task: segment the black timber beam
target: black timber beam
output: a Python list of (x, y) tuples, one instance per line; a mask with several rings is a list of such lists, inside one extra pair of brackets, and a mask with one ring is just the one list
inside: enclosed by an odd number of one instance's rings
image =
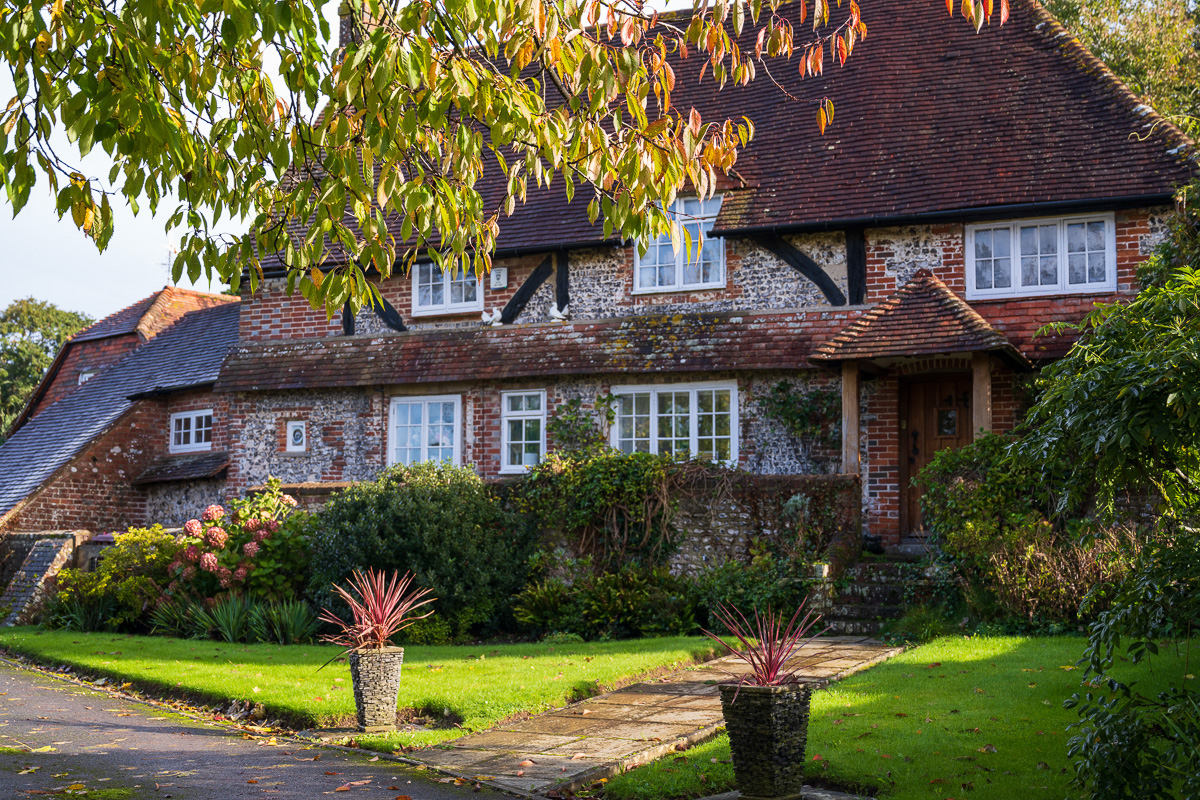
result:
[(560, 251), (557, 256), (557, 263), (555, 269), (556, 279), (555, 296), (557, 309), (560, 311), (568, 306), (570, 301), (569, 290), (569, 263), (567, 251)]
[(846, 252), (849, 301), (851, 305), (860, 305), (865, 303), (866, 287), (866, 249), (864, 232), (863, 228), (851, 228), (846, 230)]
[(500, 320), (502, 324), (511, 324), (521, 313), (534, 294), (549, 277), (554, 269), (554, 255), (548, 255), (518, 289), (502, 311)]
[(847, 299), (840, 289), (828, 274), (811, 258), (778, 235), (766, 234), (755, 236), (754, 240), (799, 272), (816, 286), (833, 307), (847, 305)]
[(355, 335), (355, 316), (349, 300), (344, 305), (342, 311), (342, 316), (341, 320), (342, 324), (343, 335), (350, 336)]
[(379, 297), (379, 302), (372, 305), (372, 309), (376, 315), (387, 327), (400, 332), (406, 331), (407, 329), (400, 314), (381, 293)]

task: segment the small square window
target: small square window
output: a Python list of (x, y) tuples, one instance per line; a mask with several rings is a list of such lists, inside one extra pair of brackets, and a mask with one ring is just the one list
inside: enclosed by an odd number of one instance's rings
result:
[(288, 421), (286, 425), (286, 452), (304, 452), (307, 448), (307, 425), (306, 421)]
[(212, 445), (213, 425), (213, 413), (211, 409), (183, 412), (172, 414), (170, 420), (170, 436), (169, 451), (174, 453), (210, 450)]
[(412, 312), (414, 316), (425, 315), (470, 312), (483, 310), (483, 284), (473, 271), (460, 269), (448, 274), (433, 263), (419, 263), (413, 269), (413, 303)]
[(937, 435), (940, 437), (954, 437), (958, 435), (958, 409), (937, 409)]

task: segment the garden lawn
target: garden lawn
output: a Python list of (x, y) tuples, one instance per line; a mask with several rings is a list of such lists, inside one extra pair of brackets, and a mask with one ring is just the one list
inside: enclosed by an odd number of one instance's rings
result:
[[(1063, 708), (1062, 701), (1080, 689), (1081, 670), (1074, 666), (1086, 647), (1083, 638), (956, 638), (944, 638), (912, 650), (813, 694), (807, 753), (807, 776), (885, 797), (912, 800), (1048, 798), (1080, 797), (1080, 790), (1069, 785), (1074, 772), (1066, 756), (1069, 725), (1079, 719), (1074, 711)], [(727, 738), (723, 735), (700, 747), (653, 763), (612, 779), (602, 791), (607, 800), (672, 800), (716, 794), (734, 788)], [(1195, 680), (1190, 671), (1200, 671), (1200, 643), (1192, 642), (1190, 661), (1175, 647), (1165, 646), (1152, 668), (1144, 664), (1115, 671), (1123, 680), (1137, 679), (1140, 692), (1153, 695), (1171, 683)]]
[[(352, 725), (355, 710), (348, 665), (338, 660), (317, 671), (341, 652), (334, 646), (247, 645), (116, 634), (13, 628), (0, 630), (0, 646), (52, 666), (62, 664), (132, 685), (150, 693), (182, 695), (201, 702), (227, 704), (233, 700), (262, 702), (269, 717), (282, 717), (295, 724), (319, 727)], [(715, 654), (707, 639), (679, 637), (561, 645), (528, 644), (406, 647), (398, 705), (444, 721), (447, 727), (398, 733), (387, 737), (357, 737), (360, 745), (382, 749), (433, 744), (491, 726), (519, 712), (539, 712), (590, 695), (656, 669), (683, 665)]]

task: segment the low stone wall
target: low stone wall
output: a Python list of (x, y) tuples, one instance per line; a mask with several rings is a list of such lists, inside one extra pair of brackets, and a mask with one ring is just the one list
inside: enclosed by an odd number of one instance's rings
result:
[(45, 584), (73, 561), (77, 545), (88, 539), (91, 534), (86, 531), (47, 531), (34, 533), (7, 535), (19, 537), (17, 542), (32, 541), (27, 553), (0, 596), (0, 610), (3, 614), (1, 625), (22, 625), (35, 621), (45, 600)]
[(826, 528), (833, 541), (831, 560), (840, 565), (856, 551), (861, 540), (861, 491), (858, 475), (814, 475), (780, 476), (739, 475), (725, 491), (699, 492), (681, 501), (673, 523), (684, 538), (670, 562), (672, 571), (693, 574), (729, 560), (746, 561), (751, 557), (751, 548), (757, 540), (774, 541), (788, 546), (795, 541), (795, 531), (786, 527), (784, 507), (793, 496), (807, 497), (808, 515)]

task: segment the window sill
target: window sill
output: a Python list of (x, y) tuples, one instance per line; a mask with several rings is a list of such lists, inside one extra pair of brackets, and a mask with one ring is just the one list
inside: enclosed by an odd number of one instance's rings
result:
[(212, 451), (211, 443), (201, 447), (187, 447), (169, 448), (168, 452), (172, 455), (178, 455), (194, 453), (207, 452)]
[(442, 308), (419, 310), (413, 308), (410, 313), (411, 318), (424, 317), (432, 317), (464, 315), (482, 313), (485, 309), (483, 303), (473, 307), (462, 307)]
[(502, 467), (497, 474), (504, 475), (523, 475), (528, 474), (531, 470), (531, 468), (521, 467)]
[(967, 294), (963, 297), (968, 303), (989, 302), (1005, 302), (1054, 298), (1060, 299), (1107, 296), (1119, 293), (1118, 287), (1112, 287), (1095, 288), (1084, 291), (1067, 291), (1057, 290), (1045, 292), (1010, 294), (993, 294), (975, 295)]
[(635, 288), (630, 292), (634, 296), (678, 294), (723, 289), (727, 288), (727, 282), (711, 284), (678, 286), (668, 287), (659, 287), (648, 289)]

